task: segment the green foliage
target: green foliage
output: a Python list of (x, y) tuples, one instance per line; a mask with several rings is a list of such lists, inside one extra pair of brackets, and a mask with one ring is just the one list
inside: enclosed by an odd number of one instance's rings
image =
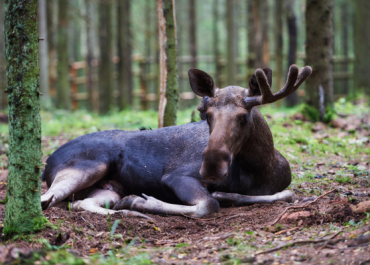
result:
[(306, 104), (302, 104), (300, 112), (311, 121), (314, 122), (319, 121), (320, 117), (320, 115), (319, 111), (315, 108)]
[(36, 232), (41, 230), (50, 225), (49, 221), (41, 214), (39, 217), (36, 217), (31, 220), (25, 219), (20, 219), (22, 220), (16, 219), (20, 222), (16, 223), (13, 223), (5, 222), (3, 230), (3, 235), (4, 233), (5, 238), (9, 238), (15, 235), (19, 235)]

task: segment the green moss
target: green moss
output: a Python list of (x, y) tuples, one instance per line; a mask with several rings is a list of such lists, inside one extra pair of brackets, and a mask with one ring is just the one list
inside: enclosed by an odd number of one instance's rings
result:
[(32, 220), (26, 218), (24, 219), (16, 219), (20, 222), (14, 223), (10, 223), (5, 222), (3, 231), (5, 238), (9, 238), (15, 235), (19, 235), (31, 233), (42, 230), (43, 229), (47, 226), (51, 226), (51, 225), (47, 219), (42, 215), (41, 216), (33, 218)]

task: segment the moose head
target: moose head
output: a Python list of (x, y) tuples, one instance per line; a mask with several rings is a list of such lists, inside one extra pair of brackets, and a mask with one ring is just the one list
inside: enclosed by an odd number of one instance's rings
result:
[(262, 131), (258, 127), (263, 119), (263, 115), (253, 115), (252, 109), (256, 106), (265, 104), (272, 103), (289, 95), (295, 91), (308, 77), (312, 71), (311, 67), (307, 66), (299, 70), (296, 65), (292, 65), (289, 70), (287, 81), (283, 88), (275, 94), (271, 93), (272, 70), (268, 68), (264, 69), (257, 69), (249, 81), (249, 86), (247, 89), (237, 86), (228, 86), (221, 89), (216, 86), (212, 78), (206, 73), (197, 69), (189, 69), (188, 73), (191, 87), (195, 94), (204, 98), (198, 107), (201, 119), (207, 120), (210, 135), (209, 142), (203, 153), (203, 159), (201, 168), (199, 174), (206, 180), (218, 181), (226, 178), (228, 174), (228, 169), (235, 157), (242, 151), (249, 139), (257, 134), (259, 138), (268, 138), (269, 132)]

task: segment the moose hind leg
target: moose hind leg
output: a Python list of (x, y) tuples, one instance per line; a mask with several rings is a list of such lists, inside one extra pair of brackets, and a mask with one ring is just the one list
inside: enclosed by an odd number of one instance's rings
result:
[(86, 162), (84, 163), (79, 163), (77, 168), (66, 168), (57, 172), (55, 177), (49, 189), (46, 193), (41, 196), (41, 202), (44, 209), (50, 207), (63, 200), (69, 196), (83, 189), (87, 188), (91, 186), (105, 176), (107, 172), (107, 165), (102, 163), (98, 164), (93, 162)]
[(118, 213), (124, 214), (125, 216), (138, 217), (149, 219), (149, 217), (138, 212), (126, 210), (119, 210), (121, 211), (113, 210), (109, 209), (114, 206), (121, 198), (119, 194), (113, 191), (109, 190), (97, 189), (93, 189), (88, 195), (86, 199), (78, 201), (71, 203), (71, 210), (78, 211), (87, 211), (104, 215)]
[(293, 191), (285, 190), (284, 191), (276, 193), (272, 195), (251, 196), (247, 195), (243, 195), (235, 193), (213, 192), (212, 195), (221, 205), (236, 206), (249, 205), (257, 203), (272, 203), (278, 201), (285, 201), (290, 203), (294, 202), (295, 198)]

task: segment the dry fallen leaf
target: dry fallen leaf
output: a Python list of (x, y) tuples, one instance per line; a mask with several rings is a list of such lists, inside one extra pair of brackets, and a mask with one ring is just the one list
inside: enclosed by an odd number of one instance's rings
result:
[(89, 252), (94, 254), (98, 252), (98, 248), (92, 248), (89, 250), (91, 251)]

